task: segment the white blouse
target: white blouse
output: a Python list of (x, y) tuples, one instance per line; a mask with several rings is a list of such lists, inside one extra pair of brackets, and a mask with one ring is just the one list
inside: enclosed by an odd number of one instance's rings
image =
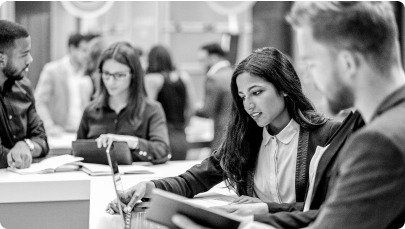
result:
[(256, 168), (254, 178), (254, 186), (255, 196), (265, 202), (288, 203), (295, 202), (296, 198), (295, 182), (297, 153), (299, 133), (300, 126), (292, 118), (289, 123), (280, 133), (275, 136), (273, 136), (268, 133), (266, 128), (263, 128), (263, 138), (258, 157), (257, 167)]

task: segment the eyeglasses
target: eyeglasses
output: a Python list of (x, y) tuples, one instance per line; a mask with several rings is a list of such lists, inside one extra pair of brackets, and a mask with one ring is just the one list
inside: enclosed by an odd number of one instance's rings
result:
[(101, 71), (101, 75), (103, 80), (108, 81), (112, 76), (115, 81), (121, 81), (127, 79), (125, 78), (131, 74), (132, 73), (128, 72), (124, 72), (110, 73), (106, 71)]

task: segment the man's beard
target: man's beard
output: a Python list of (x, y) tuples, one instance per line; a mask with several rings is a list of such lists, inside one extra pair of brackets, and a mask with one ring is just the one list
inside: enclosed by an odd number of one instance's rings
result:
[(19, 71), (10, 64), (9, 65), (10, 61), (3, 70), (3, 74), (9, 79), (15, 80), (19, 81), (19, 80), (23, 79), (24, 75), (23, 72), (24, 72), (26, 68), (25, 68), (18, 72)]
[(353, 92), (349, 87), (344, 85), (340, 83), (336, 86), (340, 89), (334, 94), (333, 98), (327, 98), (329, 110), (334, 115), (336, 115), (341, 111), (348, 108), (353, 107), (354, 103), (354, 97)]

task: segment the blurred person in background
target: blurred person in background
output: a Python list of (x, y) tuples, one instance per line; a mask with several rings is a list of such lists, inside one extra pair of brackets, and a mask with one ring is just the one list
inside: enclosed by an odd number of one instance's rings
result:
[(102, 53), (106, 47), (104, 39), (100, 36), (93, 39), (89, 42), (88, 53), (88, 61), (85, 70), (84, 74), (90, 77), (92, 81), (93, 87), (93, 92), (91, 98), (92, 101), (99, 93), (100, 91), (100, 82), (101, 78), (100, 73), (98, 69), (98, 64), (100, 57)]
[(87, 106), (84, 112), (77, 135), (77, 139), (95, 139), (100, 147), (105, 147), (114, 141), (125, 141), (130, 149), (134, 161), (149, 161), (153, 163), (165, 163), (170, 157), (170, 152), (166, 120), (162, 106), (157, 102), (147, 97), (144, 84), (144, 74), (137, 54), (131, 45), (125, 42), (118, 42), (110, 46), (102, 53), (99, 63), (99, 71), (101, 75), (100, 88), (100, 92), (96, 98)]
[(197, 110), (196, 115), (205, 118), (211, 118), (214, 122), (214, 138), (211, 144), (211, 149), (216, 151), (224, 137), (229, 118), (232, 101), (232, 97), (230, 89), (231, 78), (233, 70), (229, 62), (226, 58), (226, 54), (218, 43), (212, 43), (203, 46), (199, 49), (197, 54), (200, 61), (206, 69), (206, 75), (205, 96), (203, 106)]
[(35, 92), (37, 110), (44, 123), (45, 129), (48, 135), (53, 136), (62, 135), (67, 132), (73, 133), (77, 131), (84, 109), (90, 101), (93, 91), (93, 86), (91, 78), (85, 75), (85, 72), (88, 61), (88, 54), (89, 42), (98, 35), (91, 34), (87, 35), (78, 34), (74, 34), (69, 37), (68, 44), (69, 54), (61, 59), (48, 63), (44, 67), (40, 75)]
[(49, 149), (43, 124), (39, 116), (36, 112), (32, 86), (30, 81), (27, 77), (28, 69), (33, 60), (30, 53), (31, 47), (31, 38), (26, 29), (17, 23), (5, 20), (0, 20), (0, 168), (14, 167), (17, 168), (29, 168), (33, 158), (46, 155)]
[(162, 105), (165, 112), (168, 127), (170, 144), (172, 155), (171, 160), (182, 160), (186, 159), (189, 144), (186, 139), (185, 128), (187, 125), (190, 118), (194, 111), (193, 86), (189, 76), (186, 72), (177, 70), (173, 64), (170, 53), (165, 47), (158, 45), (151, 49), (148, 56), (148, 63), (147, 74), (145, 77), (145, 84), (147, 93), (149, 97), (160, 102)]

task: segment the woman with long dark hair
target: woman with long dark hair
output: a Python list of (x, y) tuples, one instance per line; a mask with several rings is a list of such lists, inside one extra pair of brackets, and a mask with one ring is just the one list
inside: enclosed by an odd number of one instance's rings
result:
[(169, 132), (169, 139), (172, 155), (171, 160), (185, 160), (189, 148), (189, 144), (186, 139), (185, 128), (194, 111), (193, 106), (193, 93), (192, 84), (188, 74), (183, 71), (176, 70), (169, 52), (163, 45), (157, 45), (152, 48), (148, 55), (148, 66), (145, 77), (145, 84), (147, 93), (149, 97), (161, 103), (165, 113)]
[[(332, 121), (317, 113), (307, 98), (303, 93), (299, 79), (293, 67), (284, 54), (274, 48), (264, 48), (255, 51), (241, 62), (236, 68), (232, 76), (231, 87), (233, 102), (226, 137), (219, 148), (200, 164), (194, 166), (179, 176), (146, 182), (142, 182), (125, 191), (125, 195), (133, 197), (127, 207), (132, 208), (137, 200), (144, 197), (149, 197), (153, 188), (158, 188), (189, 197), (208, 190), (220, 182), (225, 181), (228, 187), (234, 189), (240, 197), (234, 202), (239, 203), (248, 203), (260, 201), (273, 202), (277, 211), (302, 208), (308, 181), (308, 166), (317, 146), (324, 146), (338, 128), (341, 123)], [(118, 210), (114, 201), (107, 206), (113, 211)]]
[(103, 53), (100, 58), (99, 69), (101, 77), (100, 86), (100, 92), (91, 104), (85, 109), (77, 135), (77, 139), (96, 139), (99, 147), (105, 147), (113, 141), (125, 141), (131, 150), (134, 161), (150, 161), (153, 163), (162, 163), (168, 160), (170, 154), (166, 121), (164, 116), (164, 112), (160, 104), (147, 98), (144, 83), (144, 74), (138, 56), (132, 46), (124, 42), (118, 42), (110, 46)]

